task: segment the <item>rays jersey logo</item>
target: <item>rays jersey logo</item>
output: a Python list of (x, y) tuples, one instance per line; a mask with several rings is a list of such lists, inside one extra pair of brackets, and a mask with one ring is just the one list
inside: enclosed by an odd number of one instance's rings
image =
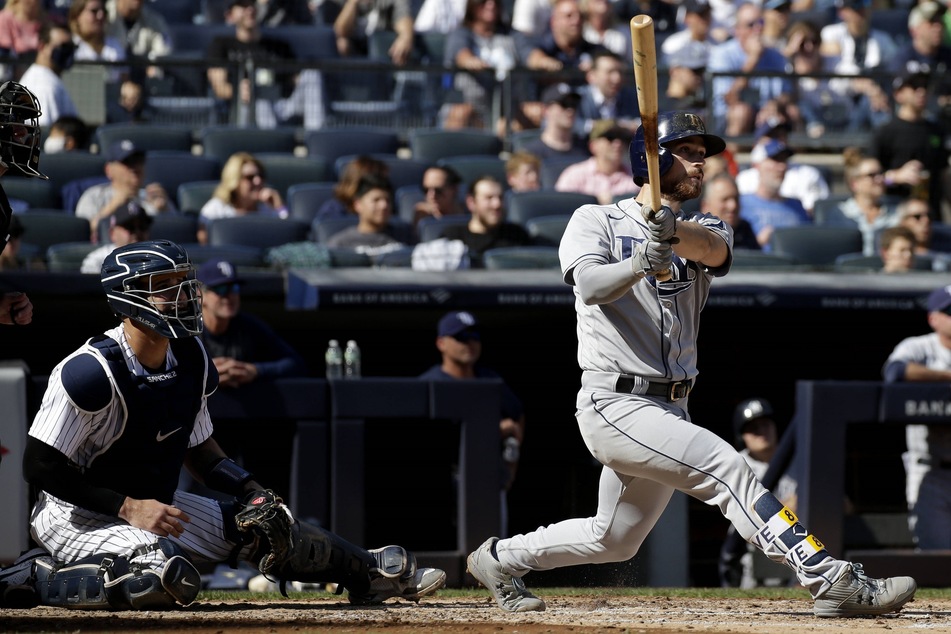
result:
[[(688, 266), (685, 260), (675, 255), (672, 260), (670, 279), (660, 282), (653, 276), (647, 277), (643, 280), (655, 287), (660, 297), (671, 297), (679, 294), (691, 287), (696, 277), (696, 270), (692, 267)], [(615, 236), (618, 243), (618, 258), (624, 260), (632, 257), (635, 246), (644, 242), (645, 238), (630, 236)]]

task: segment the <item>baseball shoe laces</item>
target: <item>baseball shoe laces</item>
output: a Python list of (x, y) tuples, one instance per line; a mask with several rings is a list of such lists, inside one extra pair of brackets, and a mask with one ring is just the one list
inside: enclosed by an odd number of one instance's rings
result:
[(870, 578), (865, 574), (861, 564), (849, 564), (841, 576), (828, 590), (815, 600), (814, 615), (821, 617), (842, 617), (871, 616), (900, 611), (903, 606), (914, 597), (917, 587), (915, 580), (907, 576), (878, 579)]
[(482, 585), (487, 588), (502, 609), (512, 612), (544, 611), (546, 607), (544, 601), (528, 591), (522, 579), (514, 576), (503, 571), (501, 564), (492, 554), (492, 547), (499, 538), (491, 537), (467, 557), (467, 570)]

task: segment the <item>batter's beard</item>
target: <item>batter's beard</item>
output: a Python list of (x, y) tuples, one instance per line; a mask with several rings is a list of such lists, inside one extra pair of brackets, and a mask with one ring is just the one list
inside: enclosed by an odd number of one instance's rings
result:
[(700, 197), (702, 180), (700, 184), (695, 184), (691, 178), (671, 176), (671, 171), (661, 179), (661, 190), (663, 197), (671, 201), (681, 202), (680, 203)]

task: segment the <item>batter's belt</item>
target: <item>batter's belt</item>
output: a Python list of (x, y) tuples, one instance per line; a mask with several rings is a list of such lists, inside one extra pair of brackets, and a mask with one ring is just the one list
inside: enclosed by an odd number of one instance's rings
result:
[(635, 393), (662, 398), (670, 402), (683, 399), (690, 393), (693, 383), (691, 379), (674, 382), (647, 381), (647, 389), (639, 393), (639, 389), (644, 383), (646, 379), (627, 375), (620, 375), (615, 384), (615, 392), (629, 394)]

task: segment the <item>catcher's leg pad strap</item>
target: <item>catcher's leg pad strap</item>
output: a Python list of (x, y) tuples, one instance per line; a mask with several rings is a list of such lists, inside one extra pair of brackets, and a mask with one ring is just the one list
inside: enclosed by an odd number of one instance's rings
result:
[(376, 566), (370, 569), (371, 576), (378, 575), (387, 578), (411, 578), (415, 575), (417, 567), (415, 556), (406, 551), (402, 546), (392, 545), (369, 551), (376, 561)]
[(771, 559), (785, 564), (796, 570), (815, 565), (825, 559), (828, 555), (823, 546), (814, 536), (808, 533), (793, 511), (784, 505), (769, 492), (765, 492), (753, 503), (753, 509), (764, 523), (749, 541), (759, 548)]
[(105, 585), (107, 578), (111, 578), (113, 565), (120, 557), (114, 554), (101, 554), (81, 559), (69, 565), (60, 566), (41, 560), (37, 560), (35, 570), (37, 591), (40, 597), (40, 603), (46, 605), (79, 609), (108, 609), (112, 607), (106, 595)]

